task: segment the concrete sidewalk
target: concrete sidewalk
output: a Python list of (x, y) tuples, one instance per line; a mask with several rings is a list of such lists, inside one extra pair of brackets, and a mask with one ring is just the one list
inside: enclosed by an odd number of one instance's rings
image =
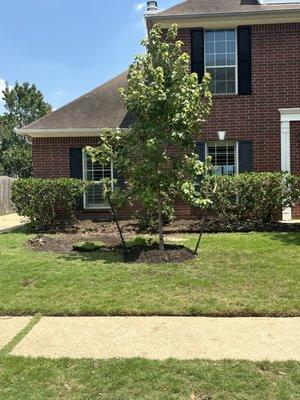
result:
[(31, 319), (31, 317), (0, 317), (0, 349), (6, 345), (23, 329), (27, 326)]
[(59, 358), (63, 357), (76, 358), (91, 358), (100, 359), (141, 357), (149, 359), (163, 360), (168, 358), (185, 359), (208, 359), (212, 360), (231, 359), (243, 359), (255, 361), (267, 360), (274, 361), (296, 360), (300, 362), (300, 318), (207, 318), (193, 317), (189, 318), (177, 317), (43, 317), (13, 350), (11, 354), (21, 356)]
[(14, 228), (16, 228), (25, 225), (28, 221), (26, 218), (22, 217), (15, 213), (11, 214), (9, 214), (0, 216), (0, 233), (6, 232)]

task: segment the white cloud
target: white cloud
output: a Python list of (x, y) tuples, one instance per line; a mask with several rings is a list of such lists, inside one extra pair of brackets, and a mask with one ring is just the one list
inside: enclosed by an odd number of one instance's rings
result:
[(63, 96), (65, 94), (63, 89), (59, 89), (57, 90), (52, 94), (55, 96)]
[(10, 84), (9, 86), (6, 81), (2, 78), (0, 78), (0, 113), (1, 115), (4, 111), (4, 107), (3, 94), (2, 92), (6, 89), (7, 85), (10, 90), (13, 88)]
[(134, 9), (136, 12), (140, 12), (143, 11), (146, 7), (146, 3), (144, 2), (137, 2), (139, 3), (135, 3), (134, 5)]
[(7, 84), (7, 83), (4, 79), (0, 78), (0, 99), (1, 101), (3, 97), (2, 94), (2, 90), (3, 92), (6, 88), (7, 87), (8, 87), (10, 91), (13, 87), (13, 86)]
[(0, 113), (1, 115), (3, 111), (4, 113), (4, 108), (3, 93), (2, 93), (5, 89), (7, 85), (5, 80), (1, 78), (0, 79)]
[(0, 98), (2, 101), (2, 91), (5, 90), (5, 89), (7, 85), (4, 79), (0, 78)]

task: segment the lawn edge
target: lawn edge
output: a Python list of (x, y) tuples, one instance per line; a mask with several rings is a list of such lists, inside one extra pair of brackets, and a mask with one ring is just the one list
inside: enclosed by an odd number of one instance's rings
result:
[(27, 317), (37, 313), (45, 317), (172, 317), (191, 318), (195, 317), (210, 318), (279, 318), (300, 318), (300, 310), (288, 312), (255, 312), (247, 311), (219, 312), (195, 313), (191, 312), (183, 313), (171, 313), (155, 311), (153, 312), (125, 312), (123, 313), (119, 311), (103, 312), (99, 311), (83, 312), (48, 312), (33, 310), (32, 312), (12, 311), (4, 310), (0, 312), (0, 317), (9, 315), (12, 317)]

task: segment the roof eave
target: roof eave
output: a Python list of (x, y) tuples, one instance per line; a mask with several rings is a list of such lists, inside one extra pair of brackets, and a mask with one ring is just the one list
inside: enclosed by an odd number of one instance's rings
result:
[[(71, 137), (98, 137), (101, 131), (104, 127), (103, 128), (70, 128), (48, 129), (18, 129), (16, 132), (26, 137), (31, 139), (36, 138), (48, 138)], [(120, 129), (116, 127), (110, 127), (105, 127), (110, 129)], [(127, 128), (121, 128), (126, 129)]]
[(82, 129), (72, 128), (68, 129), (65, 128), (61, 129), (18, 129), (16, 132), (26, 137), (31, 139), (36, 138), (44, 138), (65, 137), (86, 137), (99, 136), (100, 130), (99, 128), (90, 128)]
[[(240, 24), (258, 24), (269, 23), (292, 22), (300, 22), (300, 8), (295, 9), (275, 10), (265, 10), (242, 12), (214, 13), (198, 14), (200, 13), (186, 14), (160, 15), (159, 13), (155, 14), (146, 14), (145, 16), (148, 29), (152, 23), (161, 22), (163, 27), (169, 26), (172, 23), (177, 22), (179, 26), (184, 26), (189, 27), (195, 25), (195, 22), (200, 21), (209, 21), (211, 25), (219, 19), (225, 22), (235, 20)], [(186, 25), (188, 19), (189, 25)], [(185, 21), (185, 25), (181, 23)]]

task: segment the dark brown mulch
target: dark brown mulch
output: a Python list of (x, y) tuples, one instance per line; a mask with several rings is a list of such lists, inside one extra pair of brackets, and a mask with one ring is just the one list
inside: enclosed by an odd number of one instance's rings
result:
[[(74, 226), (61, 232), (48, 232), (46, 235), (40, 234), (35, 238), (28, 241), (28, 246), (35, 251), (63, 253), (74, 253), (73, 248), (73, 243), (84, 241), (101, 241), (108, 247), (101, 251), (111, 251), (120, 246), (120, 239), (115, 223), (107, 221), (87, 220), (78, 221)], [(204, 233), (227, 232), (248, 232), (253, 231), (286, 232), (300, 232), (300, 224), (284, 224), (276, 222), (265, 224), (255, 221), (248, 221), (238, 222), (209, 220), (204, 227)], [(180, 262), (193, 258), (193, 253), (189, 250), (176, 245), (176, 249), (170, 249), (167, 245), (167, 250), (163, 253), (159, 252), (158, 248), (136, 249), (133, 255), (127, 255), (127, 260), (135, 262)], [(196, 220), (177, 220), (163, 227), (165, 234), (182, 233), (199, 233), (201, 222)], [(120, 221), (121, 228), (126, 240), (140, 232), (137, 219), (136, 220)], [(155, 230), (148, 229), (147, 233), (156, 233)]]
[[(300, 232), (300, 224), (294, 224), (275, 222), (263, 223), (260, 221), (245, 220), (247, 221), (236, 221), (209, 219), (204, 226), (204, 233), (233, 232), (248, 232), (253, 231), (264, 232)], [(63, 234), (74, 236), (78, 236), (80, 241), (84, 237), (92, 238), (96, 236), (99, 238), (105, 236), (118, 236), (118, 234), (115, 222), (109, 221), (94, 220), (78, 220), (73, 226), (55, 230), (51, 232), (40, 232), (47, 234)], [(176, 220), (164, 226), (164, 231), (166, 234), (181, 233), (199, 233), (201, 226), (201, 220)], [(126, 237), (141, 233), (157, 233), (156, 227), (142, 230), (140, 229), (138, 220), (124, 220), (120, 222), (122, 231)]]
[(123, 252), (124, 259), (126, 262), (149, 263), (178, 263), (193, 259), (195, 255), (193, 251), (183, 246), (167, 244), (165, 246), (165, 251), (160, 251), (157, 243), (156, 244), (145, 246), (138, 246), (128, 249), (124, 252), (123, 248), (120, 244), (120, 240), (117, 236), (105, 235), (93, 235), (83, 236), (82, 234), (78, 234), (55, 233), (57, 234), (45, 235), (40, 235), (28, 241), (29, 248), (35, 251), (46, 252), (52, 252), (65, 254), (76, 253), (79, 252), (73, 250), (73, 244), (79, 241), (100, 241), (106, 244), (107, 247), (103, 248), (97, 252), (103, 251), (107, 252), (112, 251), (118, 251)]
[(85, 241), (100, 241), (106, 244), (107, 248), (103, 248), (102, 251), (107, 251), (111, 248), (119, 245), (120, 241), (118, 237), (114, 236), (102, 235), (95, 234), (91, 235), (83, 235), (79, 233), (75, 234), (57, 233), (58, 234), (44, 235), (39, 235), (35, 238), (28, 240), (28, 245), (31, 249), (35, 251), (48, 252), (53, 252), (66, 254), (71, 253), (77, 253), (73, 249), (73, 244), (78, 242)]
[(137, 246), (130, 249), (123, 253), (126, 262), (149, 263), (175, 263), (184, 262), (195, 258), (195, 253), (191, 250), (183, 246), (166, 244), (164, 251), (159, 250), (158, 244), (152, 244), (154, 245), (142, 246)]
[[(300, 224), (285, 223), (277, 222), (273, 222), (263, 223), (260, 221), (255, 221), (249, 220), (241, 221), (219, 220), (212, 219), (205, 222), (203, 229), (203, 233), (220, 233), (243, 232), (247, 233), (252, 231), (259, 232), (300, 232)], [(164, 233), (198, 233), (201, 228), (201, 220), (175, 220), (169, 224), (164, 227)]]

